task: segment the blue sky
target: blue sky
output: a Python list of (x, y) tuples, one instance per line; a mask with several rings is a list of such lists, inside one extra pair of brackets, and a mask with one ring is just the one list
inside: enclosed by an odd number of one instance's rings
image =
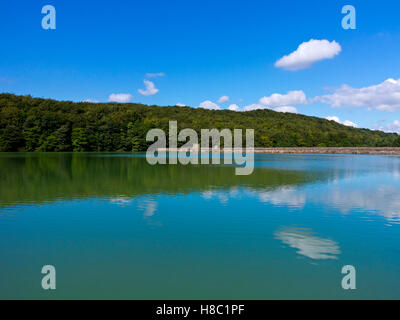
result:
[[(378, 128), (400, 132), (400, 105), (400, 2), (393, 0), (369, 1), (340, 0), (242, 1), (209, 0), (145, 1), (75, 1), (45, 0), (13, 1), (3, 0), (0, 6), (0, 91), (55, 99), (79, 101), (90, 99), (95, 101), (108, 102), (112, 94), (119, 99), (148, 104), (173, 105), (180, 103), (193, 107), (204, 106), (224, 109), (235, 103), (240, 110), (263, 107), (279, 110), (295, 110), (303, 114), (321, 117), (334, 117), (354, 123), (359, 127)], [(278, 60), (295, 52), (303, 42), (309, 45), (306, 55), (321, 54), (323, 45), (327, 45), (332, 57), (320, 59), (305, 68), (295, 71), (275, 65)], [(357, 30), (343, 30), (341, 23), (343, 16), (340, 9), (348, 3), (356, 8)], [(44, 30), (40, 24), (44, 15), (40, 10), (48, 4), (56, 8), (56, 30)], [(155, 88), (146, 91), (144, 80), (151, 81)], [(229, 101), (218, 103), (220, 96), (229, 96)], [(150, 78), (148, 73), (165, 75)], [(311, 38), (321, 42), (310, 43)]]

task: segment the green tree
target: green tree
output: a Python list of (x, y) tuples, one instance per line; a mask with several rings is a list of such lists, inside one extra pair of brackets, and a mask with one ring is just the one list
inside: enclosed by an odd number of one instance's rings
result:
[(46, 152), (51, 152), (56, 151), (57, 147), (57, 139), (54, 135), (50, 135), (45, 138), (43, 143), (40, 145), (39, 150), (39, 151)]
[(81, 152), (86, 151), (87, 146), (88, 144), (86, 134), (84, 129), (82, 128), (74, 128), (72, 131), (72, 141), (73, 151), (77, 152)]
[(306, 147), (321, 146), (333, 147), (338, 146), (371, 147), (375, 146), (388, 147), (400, 146), (400, 136), (394, 133), (352, 128), (328, 120), (296, 114), (274, 112), (270, 110), (257, 110), (246, 112), (235, 112), (227, 110), (209, 110), (198, 108), (166, 107), (148, 106), (139, 104), (93, 103), (75, 103), (68, 101), (59, 101), (6, 94), (0, 94), (0, 151), (37, 151), (41, 150), (64, 151), (145, 151), (151, 143), (146, 141), (146, 133), (153, 128), (159, 128), (168, 133), (169, 121), (176, 120), (180, 129), (192, 128), (200, 135), (200, 129), (243, 129), (252, 128), (255, 132), (255, 147), (293, 147), (302, 146)]
[(41, 134), (40, 133), (40, 128), (37, 126), (33, 126), (35, 127), (28, 128), (23, 131), (23, 135), (25, 140), (25, 147), (27, 151), (36, 151), (39, 146), (39, 142)]
[(70, 151), (72, 150), (71, 143), (70, 132), (70, 128), (69, 124), (65, 124), (67, 125), (63, 125), (58, 129), (54, 132), (54, 136), (56, 139), (56, 144), (55, 151)]
[(0, 151), (17, 151), (24, 146), (24, 139), (20, 129), (14, 125), (10, 125), (5, 128), (0, 136)]
[(266, 148), (273, 147), (273, 143), (271, 139), (267, 136), (262, 136), (261, 139), (261, 146)]

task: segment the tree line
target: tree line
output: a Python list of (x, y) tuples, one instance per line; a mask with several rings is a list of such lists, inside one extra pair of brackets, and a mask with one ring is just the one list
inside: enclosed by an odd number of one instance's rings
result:
[(255, 129), (255, 147), (400, 147), (400, 136), (394, 133), (386, 133), (379, 131), (349, 127), (332, 121), (303, 115), (277, 112), (270, 110), (258, 110), (246, 112), (236, 112), (228, 110), (211, 110), (196, 108), (172, 106), (164, 107), (130, 103), (99, 103), (60, 101), (7, 94), (0, 94), (0, 151), (78, 152), (91, 151), (123, 151), (128, 152), (145, 151), (152, 142), (146, 142), (146, 133), (153, 128), (159, 128), (168, 133), (169, 121), (174, 120), (178, 121), (178, 130), (191, 127), (200, 135), (200, 129), (244, 129)]

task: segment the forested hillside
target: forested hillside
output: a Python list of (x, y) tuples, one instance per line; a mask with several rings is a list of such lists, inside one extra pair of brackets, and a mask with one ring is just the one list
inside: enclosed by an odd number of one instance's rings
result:
[(266, 110), (259, 110), (247, 112), (221, 111), (175, 106), (169, 107), (149, 106), (137, 104), (103, 103), (76, 103), (68, 101), (59, 101), (6, 94), (0, 94), (0, 151), (145, 151), (150, 144), (145, 139), (147, 131), (153, 128), (162, 128), (167, 134), (170, 119), (178, 121), (178, 129), (192, 128), (200, 134), (200, 130), (208, 128), (255, 129), (255, 147), (262, 147), (378, 147), (382, 146), (391, 147), (400, 147), (400, 135), (371, 130), (351, 128), (328, 120), (296, 114), (282, 113)]

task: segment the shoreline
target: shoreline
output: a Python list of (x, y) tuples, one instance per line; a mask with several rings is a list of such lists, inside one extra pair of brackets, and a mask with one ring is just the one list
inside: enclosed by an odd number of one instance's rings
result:
[(223, 153), (224, 151), (229, 152), (242, 152), (253, 151), (254, 153), (277, 154), (285, 154), (283, 153), (292, 154), (348, 154), (371, 155), (400, 155), (400, 147), (282, 147), (278, 148), (258, 148), (226, 149), (228, 150), (223, 149), (201, 148), (196, 150), (189, 148), (182, 149), (178, 148), (159, 148), (158, 151), (171, 152), (175, 152), (184, 151), (188, 152), (192, 151), (203, 152), (210, 152), (214, 151)]
[(304, 154), (341, 154), (345, 154), (376, 155), (400, 155), (400, 147), (320, 147), (322, 148), (314, 147), (307, 148), (305, 147), (299, 147), (293, 148), (290, 147), (286, 148), (255, 148), (254, 151), (256, 153), (281, 153)]

